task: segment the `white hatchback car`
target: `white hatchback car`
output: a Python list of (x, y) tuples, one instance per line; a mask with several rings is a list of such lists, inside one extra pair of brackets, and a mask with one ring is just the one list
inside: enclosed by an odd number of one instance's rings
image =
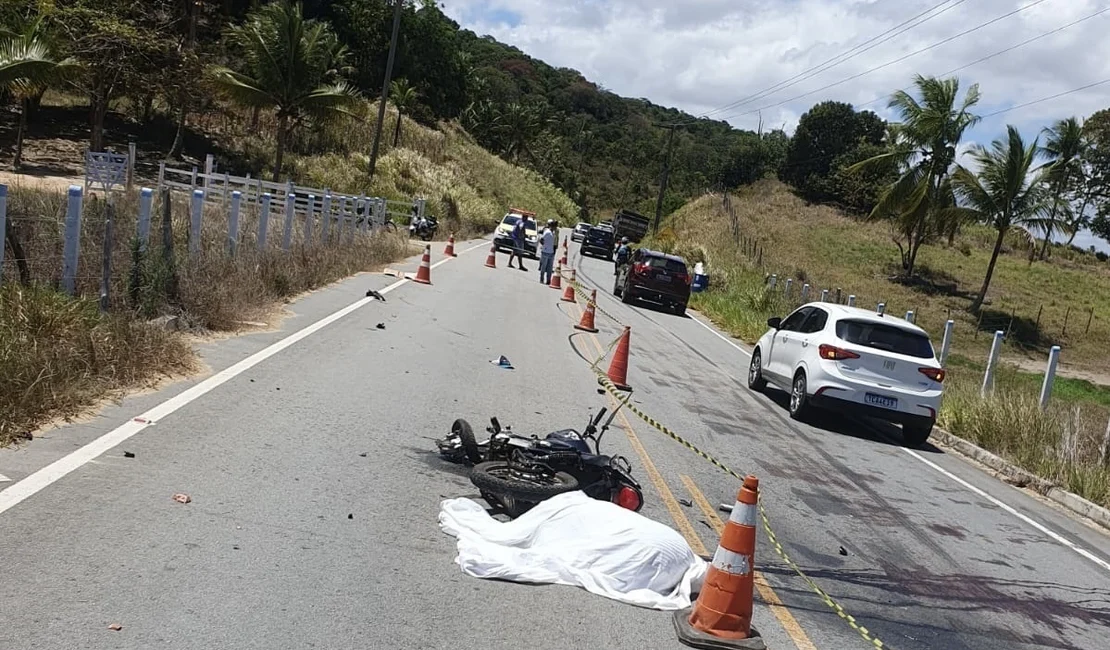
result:
[(829, 303), (816, 302), (803, 305), (784, 319), (768, 319), (770, 330), (761, 337), (754, 348), (748, 375), (748, 386), (754, 390), (762, 390), (769, 382), (790, 392), (789, 413), (795, 419), (803, 419), (812, 406), (857, 413), (878, 419), (901, 424), (906, 443), (915, 446), (923, 444), (931, 433), (940, 405), (945, 371), (937, 360), (928, 335), (923, 329), (903, 319), (866, 310)]

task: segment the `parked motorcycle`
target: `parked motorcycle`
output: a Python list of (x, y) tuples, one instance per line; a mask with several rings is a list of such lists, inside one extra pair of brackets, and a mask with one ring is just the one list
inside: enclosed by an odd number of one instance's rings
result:
[(434, 238), (439, 224), (434, 216), (426, 216), (422, 218), (414, 217), (410, 223), (409, 230), (409, 235), (414, 238), (418, 237), (425, 241), (429, 241)]
[[(630, 464), (625, 457), (602, 455), (599, 442), (617, 414), (615, 410), (603, 426), (597, 428), (608, 409), (602, 408), (588, 423), (583, 434), (571, 428), (549, 433), (542, 439), (514, 434), (509, 426), (502, 430), (497, 418), (491, 418), (490, 439), (478, 443), (468, 422), (461, 419), (455, 421), (450, 435), (436, 442), (442, 455), (455, 462), (469, 461), (474, 464), (469, 478), (488, 502), (501, 508), (512, 517), (519, 516), (541, 501), (561, 493), (580, 490), (593, 498), (612, 502), (633, 511), (639, 511), (643, 505), (642, 487), (632, 478)], [(594, 450), (589, 449), (588, 440), (594, 440)]]

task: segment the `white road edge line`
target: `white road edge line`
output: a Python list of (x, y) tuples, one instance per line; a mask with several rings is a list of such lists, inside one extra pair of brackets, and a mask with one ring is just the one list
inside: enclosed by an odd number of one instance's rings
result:
[[(299, 330), (156, 406), (8, 487), (0, 492), (0, 514), (10, 509), (162, 419), (264, 361), (377, 299), (366, 297)], [(377, 292), (384, 295), (407, 283), (408, 279), (400, 279)], [(449, 257), (437, 262), (432, 269), (453, 259)], [(463, 251), (467, 252), (483, 246), (479, 244)]]
[(747, 351), (705, 323), (700, 319), (690, 315), (690, 318), (719, 338), (750, 358), (751, 357), (751, 353)]
[(1014, 516), (1071, 550), (1097, 564), (1105, 570), (1110, 571), (1110, 563), (1101, 559), (1092, 553), (1053, 531), (1021, 512), (941, 467), (912, 450), (902, 447), (903, 451), (940, 473)]
[(8, 482), (12, 480), (8, 477), (4, 475), (0, 474), (0, 482)]

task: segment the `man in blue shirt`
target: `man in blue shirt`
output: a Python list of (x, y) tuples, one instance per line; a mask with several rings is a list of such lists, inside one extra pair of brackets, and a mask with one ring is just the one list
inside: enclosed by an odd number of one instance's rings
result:
[(540, 282), (546, 284), (550, 284), (556, 250), (555, 221), (549, 219), (543, 232), (541, 238)]
[(514, 268), (512, 263), (515, 256), (519, 261), (519, 269), (523, 271), (528, 271), (523, 265), (524, 264), (522, 255), (526, 241), (526, 219), (522, 216), (514, 225), (511, 234), (513, 241), (514, 247), (510, 254), (508, 264), (509, 268)]

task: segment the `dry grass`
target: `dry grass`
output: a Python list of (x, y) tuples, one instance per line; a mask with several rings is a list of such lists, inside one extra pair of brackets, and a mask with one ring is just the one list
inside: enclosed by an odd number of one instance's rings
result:
[(188, 255), (188, 211), (183, 198), (171, 202), (172, 258), (162, 242), (161, 206), (156, 206), (150, 244), (145, 254), (136, 256), (137, 195), (121, 196), (115, 202), (114, 235), (110, 243), (112, 266), (109, 314), (99, 314), (98, 305), (107, 206), (101, 198), (85, 203), (76, 299), (55, 292), (61, 275), (64, 198), (60, 193), (16, 187), (10, 193), (9, 218), (25, 253), (29, 284), (22, 288), (15, 256), (9, 252), (4, 264), (0, 319), (0, 446), (18, 438), (53, 418), (74, 415), (96, 404), (106, 393), (138, 387), (159, 377), (188, 372), (193, 355), (182, 337), (145, 322), (160, 315), (173, 315), (195, 330), (239, 330), (248, 321), (265, 320), (283, 300), (350, 275), (375, 268), (409, 254), (407, 238), (402, 235), (353, 233), (349, 243), (304, 246), (298, 226), (290, 253), (279, 251), (281, 224), (270, 223), (267, 251), (257, 251), (258, 214), (249, 209), (242, 213), (239, 249), (234, 256), (227, 254), (227, 218), (218, 204), (205, 207), (200, 253)]
[(160, 375), (183, 374), (193, 370), (193, 353), (182, 339), (163, 329), (136, 320), (125, 314), (101, 316), (94, 301), (69, 299), (45, 287), (22, 288), (12, 282), (0, 287), (0, 415), (0, 446), (29, 436), (35, 429), (56, 416), (76, 414), (113, 392), (140, 387)]

